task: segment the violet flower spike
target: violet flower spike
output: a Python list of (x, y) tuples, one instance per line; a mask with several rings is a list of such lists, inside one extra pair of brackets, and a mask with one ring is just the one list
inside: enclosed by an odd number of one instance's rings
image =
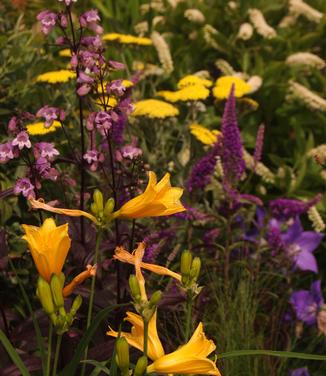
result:
[(224, 179), (227, 185), (234, 186), (241, 178), (245, 170), (245, 163), (243, 157), (243, 147), (240, 132), (237, 121), (236, 110), (236, 101), (234, 93), (235, 89), (233, 84), (230, 93), (225, 105), (222, 122), (223, 147), (222, 162), (224, 173)]

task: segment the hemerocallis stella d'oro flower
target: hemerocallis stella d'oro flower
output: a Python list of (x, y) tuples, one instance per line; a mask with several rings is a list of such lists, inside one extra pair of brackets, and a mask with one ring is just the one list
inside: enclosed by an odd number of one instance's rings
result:
[[(213, 361), (207, 358), (215, 349), (216, 347), (213, 341), (207, 339), (203, 330), (203, 323), (199, 324), (188, 343), (180, 347), (174, 352), (165, 355), (163, 347), (157, 333), (156, 322), (156, 311), (149, 324), (148, 343), (148, 356), (154, 362), (147, 367), (147, 373), (168, 374), (185, 374), (216, 375), (220, 376), (220, 373)], [(125, 338), (131, 346), (143, 351), (144, 337), (144, 329), (142, 317), (134, 313), (127, 312), (127, 317), (124, 319), (132, 324), (131, 333), (121, 332), (120, 335)], [(119, 333), (110, 329), (107, 333), (108, 336), (118, 337)]]
[[(48, 218), (43, 223), (41, 227), (39, 227), (23, 224), (22, 226), (26, 234), (22, 238), (27, 241), (30, 250), (36, 267), (40, 276), (49, 283), (53, 274), (60, 275), (71, 245), (71, 240), (68, 233), (68, 223), (57, 227), (53, 218)], [(88, 278), (96, 274), (96, 266), (87, 265), (86, 270), (77, 275), (70, 283), (63, 288), (63, 296), (67, 297), (73, 292), (74, 288), (83, 282)]]
[(41, 277), (49, 283), (52, 275), (53, 274), (60, 275), (71, 244), (71, 240), (68, 233), (68, 223), (57, 227), (53, 218), (48, 218), (43, 223), (41, 227), (39, 227), (23, 224), (22, 226), (25, 232), (23, 239), (27, 241), (36, 267)]
[(170, 181), (170, 174), (166, 173), (164, 177), (158, 182), (155, 172), (149, 171), (149, 181), (145, 191), (141, 194), (132, 199), (123, 205), (114, 215), (116, 217), (137, 218), (161, 216), (171, 215), (186, 210), (180, 200), (184, 189), (176, 187), (172, 187)]
[[(139, 315), (135, 313), (131, 312), (127, 312), (127, 316), (124, 320), (132, 324), (131, 333), (125, 332), (121, 332), (120, 335), (121, 337), (125, 337), (130, 345), (136, 348), (141, 351), (143, 351), (144, 339), (144, 325), (143, 318)], [(148, 337), (148, 355), (150, 359), (155, 360), (163, 356), (164, 356), (164, 350), (158, 335), (156, 325), (157, 313), (156, 310), (149, 322)], [(119, 333), (115, 331), (110, 328), (110, 329), (107, 333), (108, 336), (118, 337)]]

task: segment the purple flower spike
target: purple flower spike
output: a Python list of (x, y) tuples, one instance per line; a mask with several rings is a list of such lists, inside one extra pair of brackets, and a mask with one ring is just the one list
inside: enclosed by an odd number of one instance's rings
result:
[(302, 321), (308, 325), (313, 325), (317, 323), (317, 318), (318, 312), (321, 307), (324, 303), (324, 300), (321, 291), (320, 281), (319, 280), (312, 283), (309, 291), (307, 290), (301, 290), (291, 293), (290, 301), (298, 319)]
[(26, 198), (31, 197), (35, 198), (35, 194), (34, 189), (35, 187), (31, 182), (29, 178), (20, 178), (22, 179), (18, 179), (15, 185), (14, 190), (14, 194), (18, 195), (21, 194)]
[(235, 89), (234, 85), (233, 85), (225, 106), (222, 122), (223, 146), (222, 162), (224, 173), (224, 178), (227, 185), (234, 186), (241, 178), (245, 170), (245, 163), (243, 157), (243, 149), (240, 132), (238, 126), (236, 114), (236, 102), (234, 93)]
[(269, 203), (269, 207), (271, 211), (273, 217), (282, 220), (286, 220), (297, 216), (305, 213), (313, 206), (320, 201), (322, 195), (318, 195), (311, 200), (306, 202), (300, 200), (292, 199), (288, 199), (282, 198), (273, 200)]
[(37, 20), (40, 21), (41, 25), (41, 29), (44, 34), (47, 35), (50, 33), (55, 26), (58, 18), (58, 16), (57, 14), (53, 12), (48, 10), (44, 10), (37, 15)]
[(301, 367), (303, 368), (298, 368), (290, 371), (289, 376), (310, 376), (309, 372), (307, 367)]

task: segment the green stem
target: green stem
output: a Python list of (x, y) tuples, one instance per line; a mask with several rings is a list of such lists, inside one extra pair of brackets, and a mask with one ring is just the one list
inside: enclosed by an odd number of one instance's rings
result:
[[(87, 319), (86, 330), (90, 327), (92, 319), (93, 308), (94, 302), (95, 291), (96, 275), (92, 276), (91, 287), (89, 302)], [(99, 252), (102, 236), (102, 230), (98, 228), (96, 235), (96, 243), (95, 247), (94, 264), (96, 265), (98, 262), (99, 256)], [(81, 376), (85, 374), (86, 363), (83, 363), (81, 374)], [(84, 357), (83, 361), (87, 359), (88, 349), (88, 345), (85, 349)]]
[(51, 367), (51, 363), (52, 347), (52, 342), (53, 330), (53, 326), (51, 322), (49, 324), (48, 344), (48, 350), (47, 359), (46, 372), (46, 376), (50, 376)]
[(216, 355), (216, 359), (221, 359), (232, 358), (241, 356), (260, 355), (279, 357), (286, 358), (291, 358), (311, 360), (322, 361), (326, 361), (326, 355), (318, 355), (302, 353), (294, 352), (281, 351), (265, 350), (237, 350), (239, 351), (234, 351), (223, 353)]
[(186, 310), (186, 318), (185, 337), (185, 343), (187, 343), (190, 337), (191, 331), (192, 333), (192, 305), (193, 301), (192, 297), (192, 293), (188, 291), (187, 293)]
[(57, 369), (59, 357), (61, 345), (62, 339), (62, 334), (57, 336), (57, 340), (55, 352), (54, 362), (53, 367), (53, 371), (52, 376), (56, 376), (57, 374)]
[(143, 318), (144, 324), (144, 352), (143, 350), (144, 356), (148, 357), (147, 356), (148, 350), (148, 337), (149, 321), (144, 319)]

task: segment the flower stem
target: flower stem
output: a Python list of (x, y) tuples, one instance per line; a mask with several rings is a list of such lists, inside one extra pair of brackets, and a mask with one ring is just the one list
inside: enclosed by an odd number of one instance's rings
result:
[(51, 367), (51, 363), (52, 347), (52, 342), (53, 330), (53, 326), (51, 322), (49, 324), (48, 344), (47, 362), (46, 369), (46, 376), (50, 376)]
[(62, 334), (61, 334), (57, 336), (57, 340), (55, 352), (55, 355), (53, 367), (53, 371), (52, 376), (56, 376), (57, 374), (57, 369), (59, 357), (61, 345), (62, 339)]
[(144, 324), (144, 349), (143, 353), (144, 351), (144, 356), (146, 356), (147, 358), (148, 348), (148, 337), (149, 321), (144, 319), (143, 318)]
[[(86, 330), (90, 327), (92, 319), (93, 308), (94, 302), (95, 290), (96, 276), (95, 274), (92, 278), (89, 302), (87, 319)], [(96, 238), (95, 253), (94, 258), (94, 262), (95, 266), (98, 262), (99, 256), (99, 251), (102, 238), (102, 229), (98, 229), (97, 231)], [(88, 359), (87, 358), (88, 350), (88, 345), (85, 349), (84, 356), (84, 360)], [(86, 363), (83, 363), (81, 374), (82, 375), (84, 375), (86, 366)]]
[(185, 343), (187, 343), (190, 337), (190, 333), (192, 332), (192, 305), (193, 301), (192, 294), (189, 290), (187, 293), (186, 308), (186, 318), (185, 337)]

